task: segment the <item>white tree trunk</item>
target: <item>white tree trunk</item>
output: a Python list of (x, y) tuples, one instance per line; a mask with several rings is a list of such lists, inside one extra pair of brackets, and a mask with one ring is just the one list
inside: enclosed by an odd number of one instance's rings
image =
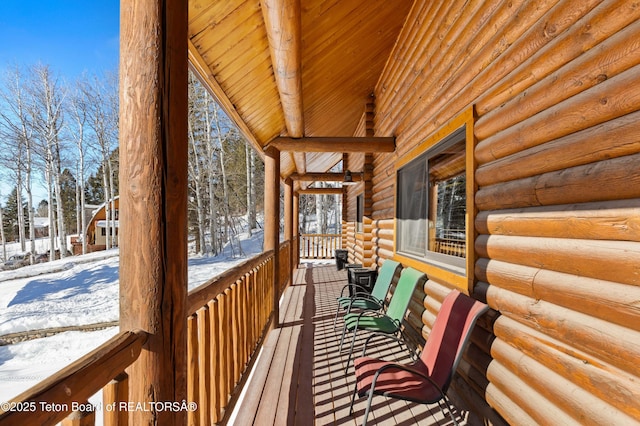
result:
[(6, 240), (4, 230), (4, 224), (3, 209), (0, 205), (0, 239), (2, 243), (2, 254), (3, 252), (2, 260), (5, 261), (7, 260), (6, 244)]
[(105, 237), (107, 250), (111, 248), (111, 240), (108, 234), (110, 230), (110, 226), (111, 212), (109, 196), (110, 196), (109, 179), (106, 163), (107, 164), (108, 160), (108, 154), (106, 157), (103, 152), (103, 187), (105, 211), (105, 231), (107, 235)]
[(25, 220), (24, 213), (24, 208), (22, 198), (22, 188), (23, 184), (21, 176), (19, 172), (17, 182), (16, 200), (17, 210), (18, 234), (22, 252), (26, 252)]
[(47, 185), (48, 205), (49, 239), (50, 244), (49, 257), (49, 261), (51, 262), (55, 260), (56, 240), (55, 221), (53, 207), (53, 193), (51, 172), (47, 170), (46, 175)]
[(246, 188), (247, 210), (246, 216), (247, 226), (247, 231), (249, 236), (253, 235), (252, 234), (252, 228), (254, 227), (255, 215), (252, 222), (252, 205), (253, 201), (252, 196), (252, 191), (253, 185), (251, 156), (250, 152), (253, 151), (248, 142), (245, 142), (245, 151), (246, 173)]

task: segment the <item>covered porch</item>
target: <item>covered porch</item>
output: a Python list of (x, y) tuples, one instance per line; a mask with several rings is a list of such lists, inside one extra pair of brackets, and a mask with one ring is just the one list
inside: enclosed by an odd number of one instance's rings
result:
[[(542, 1), (228, 0), (122, 0), (120, 140), (121, 225), (120, 336), (14, 400), (35, 411), (1, 413), (0, 425), (55, 423), (68, 415), (73, 401), (82, 402), (104, 387), (106, 405), (125, 408), (106, 412), (105, 424), (162, 425), (225, 423), (241, 388), (248, 388), (240, 415), (257, 424), (342, 423), (358, 422), (346, 414), (351, 383), (339, 371), (344, 359), (334, 350), (331, 305), (345, 276), (329, 266), (299, 267), (298, 196), (305, 191), (327, 191), (311, 182), (342, 181), (348, 169), (357, 185), (343, 188), (342, 247), (349, 250), (349, 262), (374, 267), (391, 259), (424, 272), (429, 280), (415, 291), (406, 322), (419, 346), (429, 334), (444, 296), (454, 288), (488, 304), (492, 310), (476, 325), (471, 345), (450, 391), (456, 393), (457, 419), (488, 424), (639, 424), (640, 284), (640, 11), (636, 1)], [(189, 66), (265, 161), (264, 253), (187, 293), (187, 78)], [(376, 422), (446, 424), (435, 409), (376, 401)], [(445, 226), (438, 205), (441, 198), (461, 207), (452, 226)], [(249, 386), (247, 376), (261, 347), (264, 355)], [(59, 413), (41, 409), (42, 401), (70, 408)], [(341, 162), (341, 173), (330, 172)]]

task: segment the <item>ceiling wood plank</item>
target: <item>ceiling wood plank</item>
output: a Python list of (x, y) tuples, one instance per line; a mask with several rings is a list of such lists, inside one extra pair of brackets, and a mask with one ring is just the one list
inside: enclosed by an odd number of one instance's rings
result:
[(395, 137), (303, 137), (299, 138), (285, 137), (281, 136), (274, 139), (266, 146), (278, 148), (280, 151), (301, 152), (372, 152), (395, 152)]

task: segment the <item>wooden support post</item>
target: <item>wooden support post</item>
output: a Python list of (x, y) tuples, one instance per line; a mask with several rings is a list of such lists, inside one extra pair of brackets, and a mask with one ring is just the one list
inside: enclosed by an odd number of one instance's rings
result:
[(272, 148), (268, 148), (265, 152), (265, 174), (264, 215), (264, 241), (263, 245), (264, 251), (270, 250), (274, 250), (274, 257), (272, 274), (273, 280), (273, 317), (272, 328), (279, 328), (279, 298), (280, 294), (279, 287), (279, 223), (280, 201), (280, 154), (279, 150)]
[(289, 178), (285, 179), (284, 192), (284, 240), (289, 242), (288, 260), (289, 268), (288, 274), (289, 278), (289, 285), (293, 285), (293, 263), (294, 259), (293, 252), (294, 245), (293, 244), (293, 181)]
[(299, 220), (299, 195), (295, 190), (293, 194), (293, 198), (292, 229), (294, 239), (292, 247), (293, 259), (292, 268), (294, 265), (297, 269), (299, 263), (300, 255), (300, 243)]
[(144, 329), (149, 335), (137, 361), (127, 370), (130, 384), (129, 401), (148, 409), (129, 411), (129, 423), (139, 425), (184, 425), (187, 419), (187, 411), (157, 410), (155, 402), (181, 402), (187, 398), (186, 389), (187, 202), (187, 92), (188, 74), (187, 35), (188, 5), (182, 0), (121, 0), (120, 91), (120, 326), (122, 330)]

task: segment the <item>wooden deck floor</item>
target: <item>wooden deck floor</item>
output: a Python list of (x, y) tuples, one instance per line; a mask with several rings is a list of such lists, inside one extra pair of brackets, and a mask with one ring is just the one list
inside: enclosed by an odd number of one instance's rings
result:
[[(355, 384), (352, 364), (348, 374), (343, 374), (347, 358), (346, 349), (341, 355), (338, 351), (340, 331), (333, 328), (337, 294), (346, 283), (346, 271), (336, 271), (334, 264), (306, 263), (295, 272), (294, 284), (286, 290), (281, 306), (281, 328), (270, 332), (261, 355), (248, 386), (246, 395), (240, 404), (237, 417), (232, 423), (238, 425), (361, 425), (367, 399), (356, 400), (354, 416), (348, 414), (351, 395)], [(374, 398), (368, 425), (452, 425), (450, 417), (444, 418), (437, 404), (427, 406), (389, 399), (379, 396)], [(397, 345), (383, 347), (379, 345), (374, 352), (378, 357), (408, 361), (408, 356), (401, 353)], [(456, 409), (454, 413), (459, 424), (467, 424), (467, 413)], [(358, 341), (355, 348), (361, 350), (363, 341)]]

